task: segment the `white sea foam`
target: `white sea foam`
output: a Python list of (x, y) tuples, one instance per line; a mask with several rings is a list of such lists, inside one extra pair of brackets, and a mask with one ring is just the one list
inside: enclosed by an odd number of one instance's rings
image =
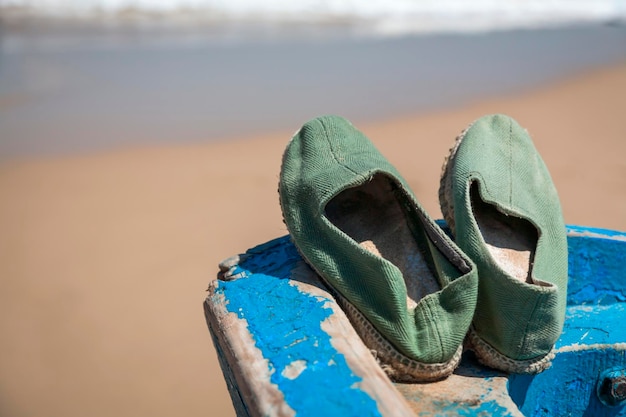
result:
[(365, 23), (368, 32), (384, 35), (390, 35), (417, 32), (466, 31), (548, 26), (571, 23), (589, 22), (626, 21), (626, 0), (414, 0), (226, 0), (15, 0), (0, 0), (0, 10), (47, 16), (82, 18), (99, 17), (114, 18), (133, 18), (170, 17), (174, 20), (245, 21), (278, 23), (282, 22), (343, 23)]

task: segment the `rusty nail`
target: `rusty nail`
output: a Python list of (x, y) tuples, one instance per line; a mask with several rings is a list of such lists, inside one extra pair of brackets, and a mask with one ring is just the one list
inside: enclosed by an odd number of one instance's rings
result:
[(610, 407), (614, 407), (626, 404), (626, 368), (616, 367), (603, 371), (598, 379), (597, 392), (598, 397), (603, 404)]

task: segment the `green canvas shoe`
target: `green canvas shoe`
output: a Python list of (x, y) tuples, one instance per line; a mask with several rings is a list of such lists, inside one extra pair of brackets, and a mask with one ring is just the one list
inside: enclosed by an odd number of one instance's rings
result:
[(280, 201), (285, 223), (296, 246), (305, 260), (328, 285), (365, 343), (373, 352), (389, 376), (398, 381), (427, 381), (440, 379), (452, 373), (460, 359), (463, 341), (471, 322), (476, 303), (478, 281), (475, 266), (424, 211), (410, 191), (407, 183), (366, 137), (346, 120), (335, 116), (326, 116), (309, 121), (297, 132), (288, 145), (283, 157), (279, 186)]
[(480, 361), (489, 366), (512, 373), (538, 373), (550, 366), (553, 346), (561, 334), (565, 316), (568, 272), (566, 232), (558, 196), (548, 171), (526, 131), (507, 115), (490, 115), (477, 120), (459, 136), (443, 169), (439, 195), (443, 215), (455, 237), (456, 243), (477, 265), (479, 277), (478, 305), (469, 335), (470, 342)]

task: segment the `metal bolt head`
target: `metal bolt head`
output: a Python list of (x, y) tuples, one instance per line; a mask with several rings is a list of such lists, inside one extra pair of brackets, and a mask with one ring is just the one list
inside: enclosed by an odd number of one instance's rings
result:
[(619, 367), (615, 367), (602, 372), (598, 380), (597, 387), (597, 395), (600, 401), (605, 405), (609, 407), (614, 407), (626, 404), (626, 368)]

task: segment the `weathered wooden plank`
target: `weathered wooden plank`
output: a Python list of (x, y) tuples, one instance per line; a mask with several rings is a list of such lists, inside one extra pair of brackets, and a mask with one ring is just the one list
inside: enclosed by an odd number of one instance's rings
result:
[(392, 385), (357, 335), (344, 314), (310, 269), (301, 259), (287, 238), (281, 238), (248, 251), (246, 255), (223, 264), (222, 280), (211, 283), (205, 309), (209, 327), (224, 358), (223, 370), (234, 383), (231, 392), (239, 415), (262, 416), (320, 415), (331, 416), (408, 416), (412, 414), (405, 400)]
[(536, 376), (511, 376), (481, 367), (470, 352), (465, 353), (460, 367), (446, 380), (428, 384), (391, 384), (354, 331), (348, 320), (313, 272), (304, 264), (286, 236), (259, 246), (221, 265), (220, 280), (211, 284), (205, 306), (207, 320), (238, 415), (324, 415), (328, 416), (369, 415), (480, 415), (508, 416), (535, 415), (626, 416), (626, 408), (619, 402), (601, 401), (596, 392), (607, 372), (620, 375), (626, 368), (626, 278), (623, 266), (626, 250), (626, 234), (607, 230), (568, 226), (570, 273), (567, 316), (563, 334), (556, 347), (557, 355), (551, 368)]

